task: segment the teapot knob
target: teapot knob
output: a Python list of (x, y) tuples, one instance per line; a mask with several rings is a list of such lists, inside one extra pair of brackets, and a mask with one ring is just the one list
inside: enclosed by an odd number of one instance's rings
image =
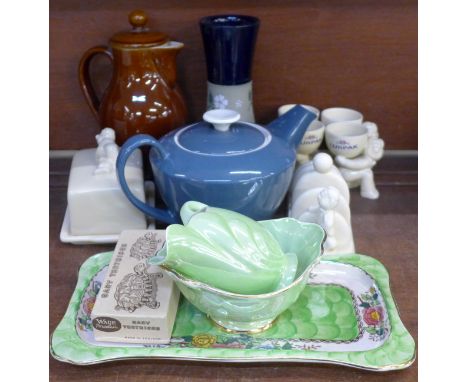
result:
[(143, 10), (134, 10), (129, 14), (128, 19), (130, 23), (134, 29), (143, 28), (146, 24), (148, 20), (148, 18), (146, 14)]
[(236, 122), (240, 120), (240, 114), (234, 110), (226, 109), (215, 109), (207, 111), (203, 115), (203, 120), (213, 125), (216, 130), (224, 132), (228, 131), (231, 124)]

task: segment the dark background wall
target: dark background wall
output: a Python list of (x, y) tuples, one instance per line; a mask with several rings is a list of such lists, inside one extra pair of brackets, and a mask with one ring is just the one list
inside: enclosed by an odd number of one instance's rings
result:
[[(91, 46), (105, 44), (113, 33), (128, 28), (127, 15), (133, 9), (145, 9), (150, 19), (149, 26), (164, 32), (187, 45), (178, 58), (179, 82), (184, 92), (190, 112), (190, 122), (199, 119), (204, 111), (206, 100), (206, 73), (198, 20), (203, 16), (222, 13), (235, 13), (253, 15), (261, 19), (253, 72), (255, 113), (259, 124), (275, 118), (277, 106), (286, 103), (304, 103), (314, 105), (322, 109), (331, 106), (348, 106), (362, 111), (366, 119), (377, 123), (388, 149), (417, 149), (417, 0), (317, 0), (287, 1), (283, 0), (235, 1), (205, 0), (186, 1), (180, 0), (135, 0), (131, 1), (115, 0), (50, 0), (50, 149), (76, 149), (93, 146), (99, 127), (83, 98), (77, 79), (77, 66), (83, 52)], [(109, 77), (109, 66), (105, 59), (95, 59), (93, 71), (98, 89), (102, 92)]]

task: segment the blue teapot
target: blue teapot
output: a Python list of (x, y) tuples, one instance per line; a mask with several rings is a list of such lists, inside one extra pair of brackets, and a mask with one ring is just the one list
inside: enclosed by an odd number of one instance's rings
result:
[[(171, 224), (180, 222), (179, 213), (183, 204), (191, 199), (216, 207), (232, 210), (256, 220), (263, 220), (271, 218), (281, 203), (286, 194), (293, 175), (297, 149), (308, 127), (316, 118), (315, 114), (298, 105), (265, 127), (256, 124), (239, 121), (241, 115), (235, 111), (227, 109), (218, 109), (207, 111), (203, 116), (203, 121), (172, 131), (158, 140), (151, 136), (142, 134), (133, 136), (124, 143), (117, 158), (117, 173), (123, 192), (134, 205), (146, 214), (160, 221)], [(149, 159), (153, 171), (155, 184), (167, 208), (156, 208), (141, 201), (131, 192), (125, 179), (125, 165), (134, 150), (143, 146), (150, 146)]]

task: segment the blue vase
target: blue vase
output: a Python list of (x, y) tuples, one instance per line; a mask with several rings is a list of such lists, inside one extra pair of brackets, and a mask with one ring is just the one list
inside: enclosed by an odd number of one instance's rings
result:
[(242, 121), (255, 122), (252, 99), (252, 86), (251, 71), (257, 34), (260, 23), (259, 19), (253, 16), (233, 15), (216, 15), (202, 18), (199, 23), (203, 39), (207, 67), (208, 89), (207, 109), (231, 109), (240, 113)]

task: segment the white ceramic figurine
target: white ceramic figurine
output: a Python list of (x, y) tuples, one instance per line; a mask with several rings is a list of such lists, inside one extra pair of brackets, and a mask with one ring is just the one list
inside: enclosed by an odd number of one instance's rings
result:
[(116, 168), (116, 162), (119, 151), (119, 147), (115, 142), (115, 131), (110, 128), (104, 128), (100, 134), (96, 135), (96, 139), (98, 146), (96, 150), (96, 158), (97, 166), (93, 174), (114, 173)]
[(384, 141), (379, 138), (377, 124), (370, 122), (363, 123), (368, 132), (367, 144), (364, 153), (355, 158), (347, 158), (342, 155), (338, 155), (335, 157), (335, 161), (340, 171), (350, 188), (360, 186), (360, 192), (362, 197), (371, 199), (375, 199), (379, 198), (379, 193), (375, 185), (373, 173), (372, 169), (382, 157), (384, 152)]
[(339, 198), (339, 194), (338, 190), (332, 187), (327, 187), (320, 192), (318, 196), (318, 201), (320, 209), (321, 214), (320, 225), (326, 230), (327, 234), (327, 238), (325, 244), (325, 250), (332, 250), (336, 248), (337, 244), (337, 240), (335, 236), (335, 229), (334, 225), (335, 219), (335, 209), (338, 204)]
[(318, 205), (311, 204), (297, 219), (301, 221), (320, 224), (327, 234), (327, 237), (324, 246), (325, 251), (331, 251), (335, 249), (337, 245), (337, 240), (335, 236), (335, 230), (334, 226), (335, 216), (335, 209), (338, 204), (340, 195), (338, 190), (333, 187), (327, 187), (319, 190), (318, 196), (317, 197)]
[(324, 245), (325, 254), (340, 253), (354, 253), (354, 244), (351, 227), (349, 201), (349, 190), (346, 182), (337, 168), (333, 165), (333, 161), (329, 154), (318, 153), (312, 161), (300, 166), (295, 173), (290, 194), (289, 216), (305, 222), (319, 223), (325, 230), (328, 235)]

